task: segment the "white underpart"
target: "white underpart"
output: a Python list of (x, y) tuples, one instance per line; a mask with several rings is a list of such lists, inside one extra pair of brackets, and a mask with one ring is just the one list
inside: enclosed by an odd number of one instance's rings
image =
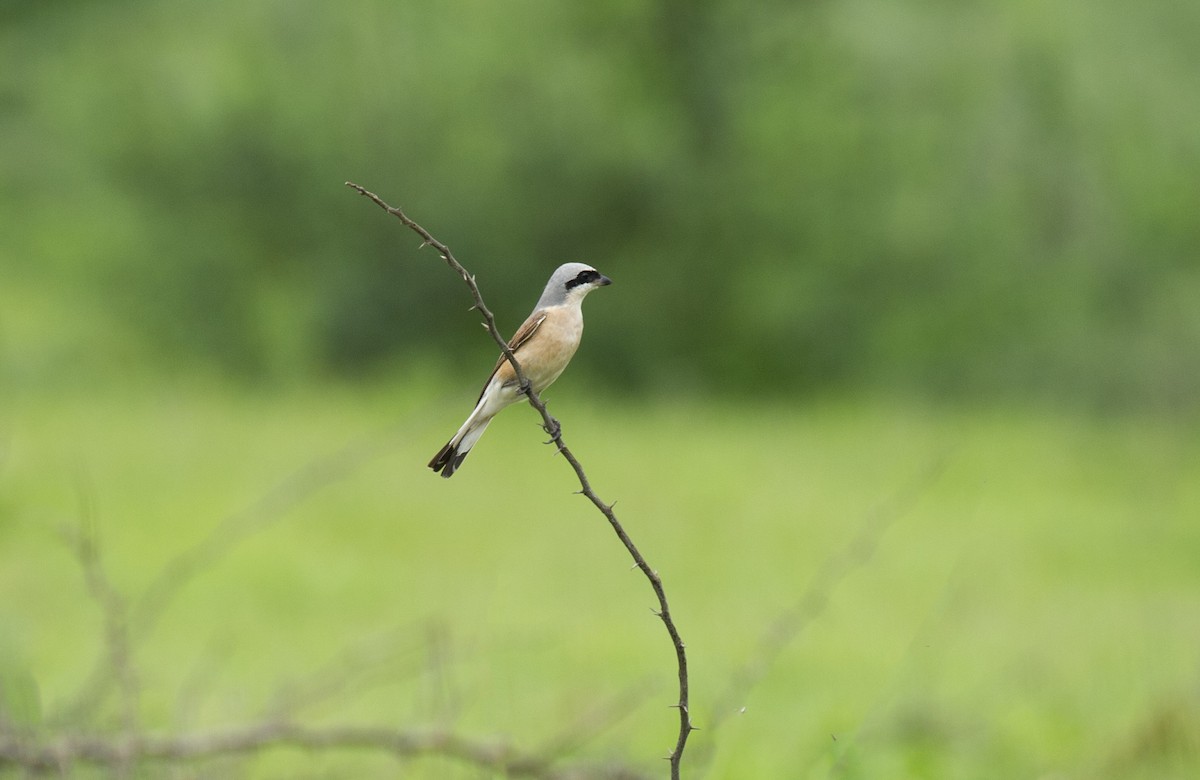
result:
[(451, 440), (450, 444), (459, 454), (464, 454), (470, 450), (482, 435), (493, 417), (502, 410), (516, 402), (520, 398), (516, 385), (504, 385), (498, 378), (494, 378), (485, 390), (476, 407)]

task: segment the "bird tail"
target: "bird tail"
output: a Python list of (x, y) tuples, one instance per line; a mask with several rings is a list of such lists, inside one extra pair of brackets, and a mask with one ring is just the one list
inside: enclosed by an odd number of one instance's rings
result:
[(427, 466), (435, 472), (439, 472), (443, 478), (450, 478), (460, 466), (472, 448), (485, 431), (492, 418), (488, 418), (477, 424), (473, 414), (463, 426), (447, 444), (441, 448)]

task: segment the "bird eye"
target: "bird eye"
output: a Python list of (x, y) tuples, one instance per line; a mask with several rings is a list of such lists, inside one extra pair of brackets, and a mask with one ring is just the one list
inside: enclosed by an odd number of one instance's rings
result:
[(601, 276), (596, 270), (588, 269), (578, 273), (576, 277), (570, 280), (566, 283), (565, 288), (569, 290), (577, 286), (597, 281)]

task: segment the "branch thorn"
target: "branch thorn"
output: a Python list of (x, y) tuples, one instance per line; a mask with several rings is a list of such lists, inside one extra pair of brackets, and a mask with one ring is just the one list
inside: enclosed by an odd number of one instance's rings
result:
[[(401, 210), (391, 208), (379, 198), (357, 185), (346, 183), (401, 220), (404, 225), (421, 236), (424, 244), (432, 245), (440, 256), (469, 286), (477, 308), (483, 314), (485, 327), (500, 347), (504, 357), (510, 364), (519, 382), (519, 391), (543, 418), (545, 430), (573, 468), (579, 480), (582, 494), (588, 497), (603, 513), (638, 568), (643, 571), (658, 600), (660, 609), (650, 610), (664, 622), (674, 648), (679, 676), (680, 705), (685, 706), (688, 700), (688, 679), (685, 649), (669, 611), (666, 594), (659, 576), (648, 564), (612, 511), (614, 504), (605, 505), (591, 489), (582, 467), (570, 452), (562, 438), (560, 423), (550, 415), (536, 392), (532, 388), (512, 350), (495, 327), (494, 317), (485, 306), (474, 275), (455, 259), (451, 250), (410, 219)], [(684, 715), (674, 750), (666, 757), (671, 763), (671, 780), (679, 780), (680, 765), (691, 724)]]

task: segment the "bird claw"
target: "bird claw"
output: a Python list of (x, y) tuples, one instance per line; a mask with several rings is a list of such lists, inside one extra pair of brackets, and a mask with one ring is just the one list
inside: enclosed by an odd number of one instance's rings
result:
[(545, 443), (549, 444), (557, 440), (561, 432), (561, 426), (557, 420), (551, 417), (549, 424), (543, 424), (543, 430), (552, 438)]

